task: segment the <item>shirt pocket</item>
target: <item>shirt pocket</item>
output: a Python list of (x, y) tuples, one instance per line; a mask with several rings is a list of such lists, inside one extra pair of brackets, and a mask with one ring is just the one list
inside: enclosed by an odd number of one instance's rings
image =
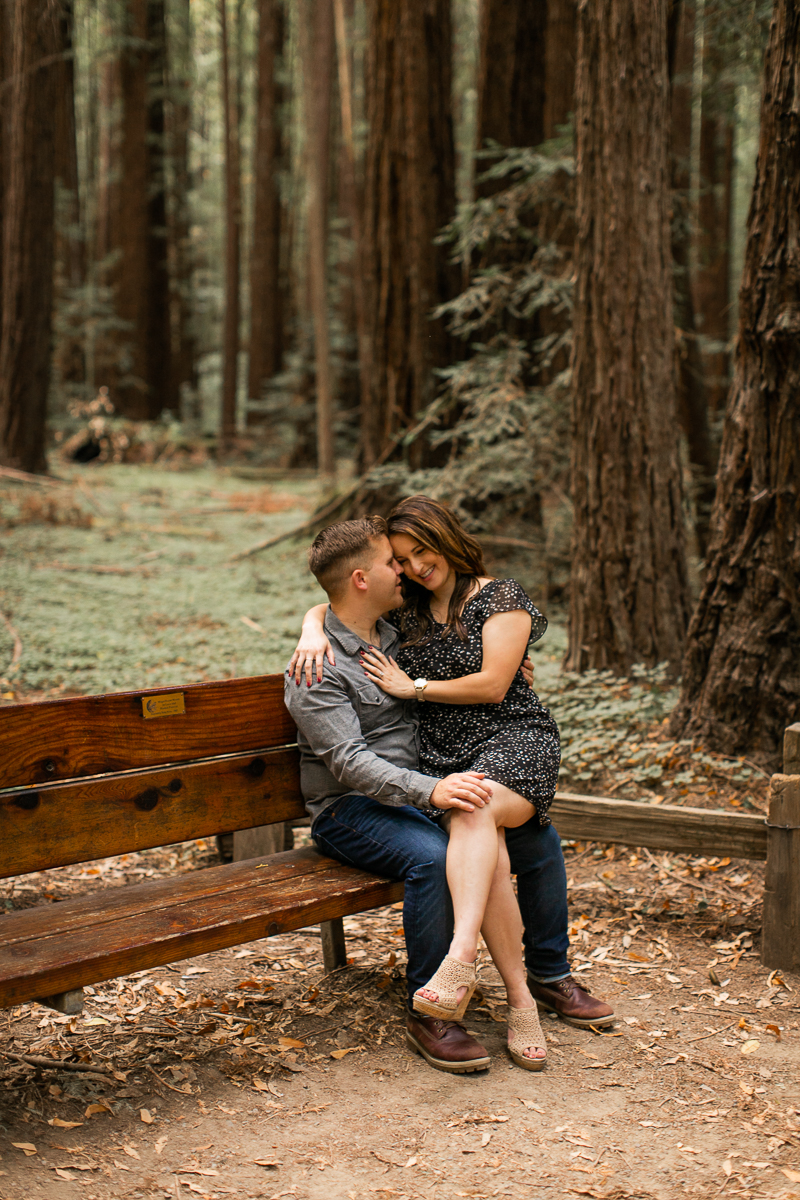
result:
[(356, 685), (358, 711), (363, 733), (369, 732), (385, 722), (385, 706), (388, 696), (375, 685), (366, 681)]

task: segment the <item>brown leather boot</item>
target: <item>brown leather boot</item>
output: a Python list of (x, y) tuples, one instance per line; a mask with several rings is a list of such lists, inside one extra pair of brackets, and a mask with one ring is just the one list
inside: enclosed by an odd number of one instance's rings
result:
[(615, 1017), (612, 1007), (605, 1002), (595, 998), (570, 975), (556, 982), (547, 983), (537, 982), (529, 973), (528, 984), (531, 992), (539, 1008), (556, 1013), (566, 1023), (579, 1028), (587, 1028), (593, 1026), (603, 1028), (613, 1024)]
[(430, 1065), (438, 1070), (453, 1073), (468, 1073), (489, 1069), (490, 1059), (485, 1048), (471, 1036), (461, 1024), (415, 1013), (409, 1012), (407, 1016), (407, 1041), (410, 1047), (423, 1056)]

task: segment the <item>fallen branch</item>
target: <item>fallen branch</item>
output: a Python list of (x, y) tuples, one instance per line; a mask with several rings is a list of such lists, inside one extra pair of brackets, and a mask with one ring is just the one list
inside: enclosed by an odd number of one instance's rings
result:
[(0, 467), (0, 477), (8, 478), (19, 482), (35, 484), (41, 486), (59, 487), (72, 486), (70, 481), (54, 477), (44, 476), (23, 471), (8, 467)]
[(13, 641), (14, 645), (11, 661), (7, 670), (7, 676), (9, 677), (15, 673), (18, 668), (22, 653), (22, 641), (9, 619), (4, 613), (0, 612), (0, 615)]
[(82, 1073), (89, 1079), (102, 1082), (114, 1086), (114, 1080), (98, 1072), (94, 1065), (79, 1063), (73, 1063), (41, 1056), (16, 1054), (9, 1051), (1, 1050), (0, 1052), (7, 1058), (35, 1067), (60, 1071), (72, 1071)]

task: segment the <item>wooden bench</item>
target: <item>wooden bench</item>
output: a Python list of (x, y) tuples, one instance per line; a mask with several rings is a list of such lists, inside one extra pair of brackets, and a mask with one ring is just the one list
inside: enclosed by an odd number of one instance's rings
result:
[[(0, 709), (0, 876), (5, 878), (232, 831), (295, 820), (305, 815), (300, 790), (296, 731), (283, 702), (283, 676), (273, 675), (185, 686), (181, 691), (160, 689), (6, 706)], [(249, 941), (321, 923), (324, 966), (329, 971), (346, 962), (342, 917), (402, 900), (403, 884), (344, 866), (307, 847), (126, 886), (0, 916), (0, 1007), (39, 999), (63, 1011), (79, 1011), (82, 986)]]
[[(0, 879), (188, 840), (293, 821), (303, 817), (294, 726), (283, 704), (283, 676), (273, 675), (139, 692), (83, 697), (0, 708)], [(162, 878), (0, 916), (0, 1007), (39, 999), (65, 1011), (78, 1011), (82, 986), (252, 940), (320, 924), (325, 968), (330, 971), (346, 962), (342, 917), (401, 900), (404, 885), (338, 863), (307, 847), (211, 867), (175, 878)], [(768, 965), (800, 970), (800, 724), (787, 729), (784, 774), (774, 777), (769, 817), (557, 793), (551, 812), (561, 836), (677, 851), (767, 860), (762, 960)]]

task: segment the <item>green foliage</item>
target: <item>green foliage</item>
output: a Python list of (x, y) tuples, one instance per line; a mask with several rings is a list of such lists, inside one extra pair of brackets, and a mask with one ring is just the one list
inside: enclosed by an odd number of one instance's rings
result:
[(473, 264), (471, 279), (464, 291), (436, 311), (435, 318), (447, 320), (449, 332), (469, 344), (470, 356), (441, 372), (443, 389), (425, 419), (429, 445), (448, 456), (444, 466), (413, 471), (400, 462), (373, 471), (370, 482), (391, 492), (424, 491), (447, 500), (471, 529), (488, 534), (498, 529), (541, 545), (547, 579), (566, 575), (570, 508), (566, 499), (569, 444), (569, 369), (571, 293), (571, 235), (574, 163), (570, 153), (571, 139), (566, 136), (538, 148), (481, 152), (497, 159), (478, 180), (500, 186), (500, 190), (464, 206), (440, 239), (453, 245), (455, 260)]

